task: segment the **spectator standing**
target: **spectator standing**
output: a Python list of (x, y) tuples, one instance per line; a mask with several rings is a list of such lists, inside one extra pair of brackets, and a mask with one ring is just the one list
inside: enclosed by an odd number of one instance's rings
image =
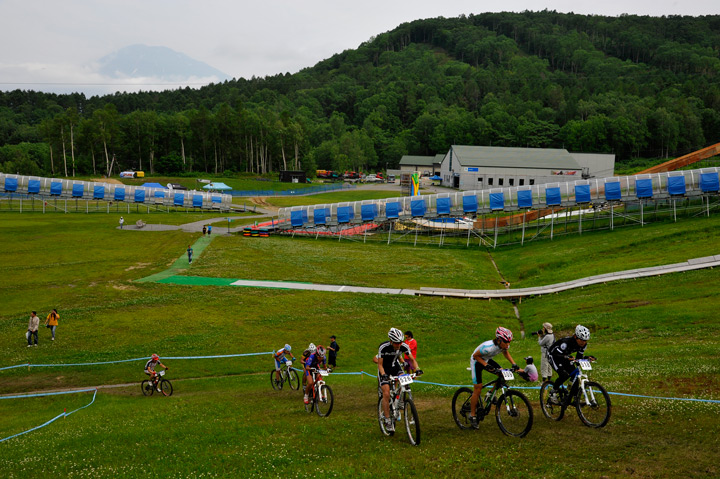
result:
[(331, 342), (328, 348), (329, 352), (328, 357), (328, 366), (334, 369), (337, 367), (336, 364), (337, 353), (339, 352), (340, 347), (336, 341), (336, 335), (330, 335)]
[(207, 229), (206, 225), (203, 225), (202, 231), (203, 235), (206, 235), (207, 231)]
[(32, 340), (34, 336), (34, 346), (38, 346), (38, 332), (40, 321), (39, 317), (37, 316), (36, 311), (32, 311), (31, 317), (30, 317), (28, 325), (28, 347), (32, 347)]
[[(405, 342), (410, 348), (413, 358), (417, 359), (417, 342), (414, 338), (412, 331), (409, 330), (404, 332), (405, 338)], [(408, 362), (408, 356), (406, 353), (405, 357), (405, 361)]]
[(124, 217), (123, 219), (122, 215), (119, 221), (120, 228), (123, 229), (124, 221)]
[(212, 231), (212, 226), (210, 225), (208, 225), (207, 230), (207, 234), (210, 235)]
[(51, 329), (52, 336), (51, 339), (53, 342), (55, 339), (55, 332), (58, 325), (59, 313), (58, 315), (57, 309), (53, 309), (47, 317), (45, 325)]
[(187, 251), (188, 259), (189, 264), (193, 263), (192, 262), (193, 249), (192, 249), (191, 245), (188, 245)]
[(543, 382), (551, 379), (553, 370), (550, 363), (549, 350), (552, 345), (555, 341), (555, 337), (553, 333), (552, 324), (548, 322), (544, 322), (541, 330), (533, 333), (538, 335), (538, 343), (541, 349), (541, 366), (540, 371)]

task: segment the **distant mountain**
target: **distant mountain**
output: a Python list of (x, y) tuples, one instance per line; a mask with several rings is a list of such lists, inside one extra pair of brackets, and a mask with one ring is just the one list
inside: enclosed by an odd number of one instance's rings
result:
[(155, 78), (167, 81), (185, 81), (191, 78), (208, 78), (213, 77), (220, 81), (232, 79), (228, 75), (204, 63), (193, 59), (184, 54), (163, 46), (150, 46), (138, 44), (125, 47), (102, 58), (98, 61), (99, 67), (98, 72), (110, 78)]

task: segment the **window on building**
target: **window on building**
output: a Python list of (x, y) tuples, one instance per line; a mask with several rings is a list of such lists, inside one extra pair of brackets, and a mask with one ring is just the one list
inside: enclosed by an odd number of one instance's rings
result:
[(499, 178), (498, 185), (499, 186), (503, 186), (504, 182), (504, 179), (503, 178)]
[(483, 178), (482, 177), (478, 177), (477, 180), (480, 184), (481, 183), (483, 182)]
[(488, 185), (491, 186), (493, 185), (493, 178), (488, 178)]
[(524, 186), (524, 179), (520, 179), (519, 182), (519, 186)]
[(529, 182), (529, 183), (531, 186), (534, 185), (535, 181), (534, 179), (530, 179)]
[(509, 180), (509, 186), (514, 186), (514, 179), (512, 178), (510, 179)]

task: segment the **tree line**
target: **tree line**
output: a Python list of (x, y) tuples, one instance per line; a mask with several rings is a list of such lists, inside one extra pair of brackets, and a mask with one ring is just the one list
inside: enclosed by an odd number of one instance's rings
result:
[(396, 167), (403, 154), (428, 155), (445, 152), (453, 144), (556, 148), (579, 152), (615, 153), (620, 161), (638, 158), (664, 158), (684, 154), (720, 140), (720, 16), (691, 17), (593, 16), (545, 12), (489, 13), (451, 18), (434, 18), (407, 23), (297, 73), (228, 81), (197, 89), (185, 88), (162, 92), (119, 93), (88, 98), (82, 94), (62, 95), (17, 90), (0, 94), (0, 171), (39, 175), (107, 174), (129, 168), (164, 174), (250, 172), (260, 174), (284, 169), (373, 171)]

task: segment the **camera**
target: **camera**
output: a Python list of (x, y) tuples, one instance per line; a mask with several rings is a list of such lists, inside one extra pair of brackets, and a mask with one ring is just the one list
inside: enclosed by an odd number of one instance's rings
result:
[(540, 330), (532, 332), (531, 333), (532, 336), (543, 334), (543, 330), (541, 328)]

